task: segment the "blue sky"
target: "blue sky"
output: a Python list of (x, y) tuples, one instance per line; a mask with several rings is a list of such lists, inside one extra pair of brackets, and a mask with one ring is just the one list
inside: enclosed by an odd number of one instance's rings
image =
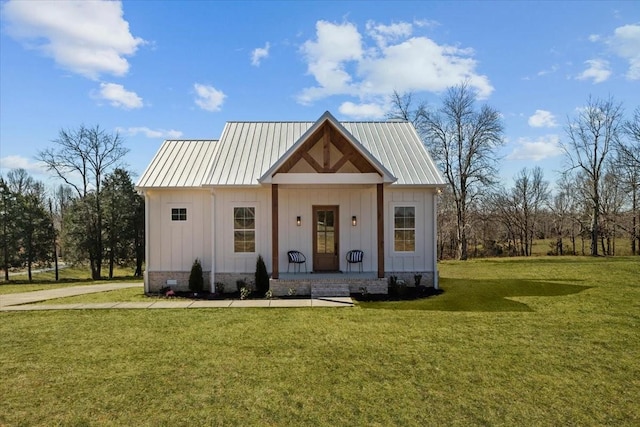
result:
[(327, 109), (341, 120), (384, 120), (392, 90), (412, 91), (435, 108), (446, 88), (467, 79), (480, 97), (504, 115), (506, 145), (500, 150), (502, 179), (507, 186), (522, 167), (542, 166), (547, 180), (554, 181), (563, 166), (560, 144), (565, 137), (563, 127), (588, 98), (613, 96), (629, 113), (640, 104), (640, 2), (488, 2), (363, 2), (276, 2), (132, 1), (118, 2), (2, 1), (1, 6), (0, 59), (0, 174), (19, 166), (50, 185), (56, 184), (35, 160), (38, 151), (52, 146), (60, 128), (97, 125), (121, 133), (130, 152), (124, 160), (131, 171), (140, 175), (164, 139), (218, 139), (227, 120), (315, 120)]

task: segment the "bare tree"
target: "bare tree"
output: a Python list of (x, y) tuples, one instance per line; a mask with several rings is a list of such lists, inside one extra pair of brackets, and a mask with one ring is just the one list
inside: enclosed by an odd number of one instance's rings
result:
[(72, 187), (81, 199), (91, 199), (82, 204), (87, 210), (85, 218), (88, 224), (86, 237), (90, 239), (90, 244), (86, 245), (91, 266), (92, 276), (95, 280), (100, 278), (103, 252), (102, 235), (101, 183), (106, 174), (121, 163), (124, 156), (129, 150), (123, 146), (123, 142), (118, 133), (112, 134), (97, 126), (89, 128), (82, 125), (77, 130), (60, 130), (59, 136), (55, 141), (57, 148), (50, 148), (40, 152), (36, 158), (47, 165), (48, 170), (52, 171), (68, 185)]
[(637, 106), (631, 119), (624, 122), (623, 127), (623, 132), (628, 138), (625, 144), (622, 140), (619, 146), (619, 150), (625, 162), (637, 168), (640, 168), (640, 107)]
[(590, 253), (594, 256), (598, 256), (599, 217), (601, 208), (600, 187), (604, 171), (605, 162), (619, 140), (622, 123), (622, 105), (616, 102), (610, 97), (605, 100), (588, 98), (587, 105), (580, 110), (574, 119), (569, 119), (566, 129), (568, 140), (562, 146), (571, 169), (580, 169), (584, 174), (586, 178), (588, 198), (591, 215), (590, 234)]
[(394, 90), (391, 101), (393, 106), (393, 110), (387, 114), (387, 118), (391, 120), (401, 120), (410, 122), (415, 128), (421, 138), (424, 142), (427, 132), (427, 122), (426, 118), (427, 114), (427, 102), (421, 101), (414, 106), (414, 94), (411, 92), (405, 92), (401, 94)]
[(548, 188), (548, 184), (543, 178), (543, 170), (538, 166), (531, 170), (524, 168), (520, 171), (515, 180), (515, 184), (512, 193), (512, 198), (514, 199), (518, 215), (518, 221), (520, 229), (522, 245), (521, 255), (530, 256), (535, 236), (535, 231), (541, 209), (546, 204), (549, 199), (550, 194)]
[(450, 186), (456, 209), (457, 258), (463, 260), (468, 259), (468, 208), (482, 193), (488, 186), (494, 183), (497, 174), (496, 165), (497, 161), (495, 151), (503, 142), (503, 126), (501, 117), (498, 111), (487, 105), (482, 105), (478, 111), (475, 107), (477, 95), (465, 82), (448, 89), (441, 106), (438, 110), (425, 112), (425, 140), (444, 173)]

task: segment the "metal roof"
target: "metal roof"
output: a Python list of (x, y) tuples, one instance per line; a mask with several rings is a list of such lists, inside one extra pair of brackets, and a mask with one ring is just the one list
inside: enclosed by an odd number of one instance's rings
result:
[(166, 140), (162, 145), (137, 183), (136, 187), (143, 188), (169, 188), (200, 187), (204, 184), (203, 179), (207, 176), (211, 161), (215, 156), (218, 146), (218, 140)]
[[(155, 187), (242, 186), (253, 186), (260, 185), (258, 180), (268, 171), (317, 123), (326, 119), (326, 113), (317, 122), (227, 122), (219, 141), (165, 141), (136, 186), (142, 188)], [(446, 185), (444, 180), (411, 124), (407, 122), (338, 122), (373, 158), (376, 162), (397, 179), (393, 185)]]

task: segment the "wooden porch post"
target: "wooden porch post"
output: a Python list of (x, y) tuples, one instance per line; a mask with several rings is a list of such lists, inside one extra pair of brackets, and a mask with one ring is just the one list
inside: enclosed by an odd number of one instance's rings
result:
[(278, 215), (278, 184), (272, 184), (272, 279), (279, 279), (279, 257), (278, 224), (279, 220)]
[(384, 261), (384, 193), (383, 184), (379, 183), (377, 186), (377, 246), (378, 268), (378, 278), (385, 278)]

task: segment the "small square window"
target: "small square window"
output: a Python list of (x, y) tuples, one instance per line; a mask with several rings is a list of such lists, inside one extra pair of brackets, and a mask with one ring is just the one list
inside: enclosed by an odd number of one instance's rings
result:
[(171, 213), (171, 220), (174, 221), (186, 221), (187, 219), (187, 209), (185, 208), (172, 208)]

